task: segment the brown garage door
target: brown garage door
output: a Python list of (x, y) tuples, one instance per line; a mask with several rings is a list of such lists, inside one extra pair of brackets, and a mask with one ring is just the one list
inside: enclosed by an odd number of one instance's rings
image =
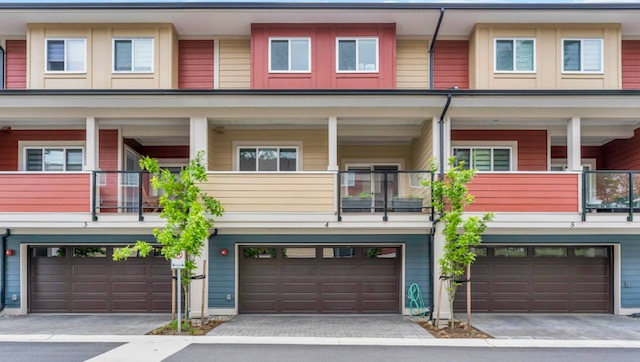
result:
[(29, 251), (29, 312), (65, 312), (69, 313), (124, 312), (166, 312), (171, 310), (171, 279), (170, 262), (158, 254), (144, 258), (134, 256), (125, 261), (114, 262), (112, 258), (113, 246), (62, 246), (58, 247), (32, 247)]
[(311, 247), (293, 246), (289, 247), (244, 247), (240, 248), (239, 313), (398, 313), (400, 309), (400, 297), (401, 249), (396, 247), (356, 247), (334, 246)]
[[(604, 246), (498, 246), (478, 248), (476, 263), (472, 267), (472, 312), (532, 312), (555, 313), (612, 313), (612, 281), (611, 248)], [(456, 299), (455, 309), (460, 311), (466, 309), (466, 286), (461, 286)]]

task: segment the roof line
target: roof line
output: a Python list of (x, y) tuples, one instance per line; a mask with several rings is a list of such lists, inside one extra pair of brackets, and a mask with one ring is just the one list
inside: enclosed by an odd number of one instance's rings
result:
[(67, 2), (51, 3), (28, 3), (14, 2), (0, 3), (0, 10), (59, 10), (63, 9), (72, 10), (149, 10), (153, 9), (160, 10), (202, 10), (206, 9), (217, 10), (250, 10), (254, 9), (267, 10), (294, 10), (298, 9), (313, 10), (333, 9), (354, 10), (436, 10), (443, 8), (450, 10), (640, 10), (640, 3), (570, 3), (560, 4), (502, 3), (364, 3), (342, 2), (335, 3), (323, 2), (314, 3), (292, 2), (288, 3), (276, 2), (217, 2), (213, 1), (199, 2), (184, 2), (180, 1), (172, 2), (137, 2), (119, 2), (71, 3)]
[(640, 89), (574, 90), (475, 90), (447, 89), (437, 90), (421, 89), (393, 90), (379, 89), (369, 90), (349, 89), (345, 90), (333, 89), (302, 90), (298, 89), (281, 90), (259, 89), (221, 90), (160, 89), (24, 89), (6, 89), (0, 91), (0, 96), (36, 96), (40, 95), (53, 96), (120, 96), (124, 95), (137, 96), (259, 96), (412, 96), (445, 97), (450, 94), (455, 97), (506, 97), (523, 96), (527, 97), (552, 96), (640, 96)]

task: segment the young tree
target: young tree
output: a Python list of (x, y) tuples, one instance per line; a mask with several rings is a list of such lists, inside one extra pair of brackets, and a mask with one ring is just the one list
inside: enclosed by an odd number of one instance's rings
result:
[[(142, 158), (139, 162), (142, 169), (148, 171), (152, 175), (151, 184), (156, 190), (163, 190), (164, 194), (160, 196), (159, 203), (162, 209), (160, 217), (166, 220), (166, 225), (162, 228), (153, 229), (154, 238), (162, 245), (161, 253), (168, 259), (176, 257), (182, 252), (186, 252), (186, 264), (181, 280), (185, 290), (185, 297), (188, 301), (189, 286), (196, 268), (194, 258), (201, 255), (203, 248), (208, 241), (214, 222), (213, 216), (221, 216), (224, 211), (223, 207), (218, 200), (201, 191), (197, 183), (207, 182), (206, 168), (203, 162), (204, 151), (199, 151), (195, 159), (191, 160), (188, 166), (181, 171), (178, 177), (167, 169), (161, 169), (157, 160), (149, 157)], [(114, 251), (113, 260), (127, 260), (133, 251), (137, 251), (141, 256), (147, 256), (153, 248), (147, 241), (137, 241), (135, 245), (122, 248)]]
[[(446, 286), (450, 311), (452, 316), (450, 320), (453, 324), (453, 307), (457, 289), (461, 284), (460, 277), (464, 275), (466, 270), (475, 260), (476, 256), (472, 249), (481, 243), (481, 235), (486, 229), (487, 225), (493, 218), (493, 213), (486, 213), (481, 217), (474, 216), (463, 219), (465, 208), (473, 202), (474, 198), (469, 192), (467, 185), (473, 178), (478, 170), (472, 169), (465, 169), (464, 162), (457, 162), (455, 157), (451, 157), (448, 162), (449, 168), (443, 180), (423, 180), (423, 186), (430, 187), (432, 191), (433, 207), (440, 216), (440, 221), (443, 225), (442, 233), (445, 240), (443, 256), (439, 261), (442, 279)], [(438, 166), (434, 162), (431, 170), (436, 173)]]

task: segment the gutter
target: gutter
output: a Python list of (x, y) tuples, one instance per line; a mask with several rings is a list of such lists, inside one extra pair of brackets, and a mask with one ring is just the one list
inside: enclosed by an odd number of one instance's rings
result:
[(6, 277), (7, 271), (6, 261), (7, 239), (11, 233), (10, 229), (6, 229), (5, 233), (1, 236), (2, 238), (2, 271), (0, 277), (1, 288), (0, 289), (0, 313), (4, 310), (6, 306)]
[(445, 13), (445, 8), (440, 8), (440, 15), (435, 29), (434, 34), (430, 43), (429, 56), (429, 89), (434, 90), (434, 49), (435, 45)]
[[(333, 3), (325, 2), (231, 2), (199, 1), (195, 2), (183, 1), (127, 2), (87, 2), (32, 3), (10, 2), (0, 4), (0, 9), (13, 10), (102, 10), (106, 9), (117, 10), (266, 10), (324, 10), (328, 9), (345, 10), (437, 10), (442, 8), (443, 3), (388, 3), (384, 2), (372, 3), (338, 2)], [(507, 3), (461, 3), (447, 3), (445, 8), (453, 10), (587, 10), (640, 10), (640, 3), (567, 3), (563, 4)]]
[(0, 90), (3, 90), (5, 87), (5, 51), (1, 45), (0, 47)]

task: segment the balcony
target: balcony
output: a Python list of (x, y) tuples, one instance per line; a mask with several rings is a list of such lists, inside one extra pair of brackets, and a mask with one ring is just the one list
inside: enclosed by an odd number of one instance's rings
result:
[(583, 191), (582, 195), (583, 199), (583, 220), (585, 222), (588, 214), (605, 213), (627, 213), (627, 221), (633, 221), (634, 216), (634, 212), (639, 212), (640, 208), (640, 171), (608, 171), (584, 171), (583, 176)]
[(93, 171), (92, 183), (93, 197), (91, 203), (92, 217), (93, 221), (97, 221), (99, 215), (114, 214), (137, 214), (139, 222), (144, 220), (143, 213), (151, 213), (160, 212), (159, 198), (161, 193), (153, 189), (150, 183), (150, 173), (142, 171)]
[(86, 213), (90, 211), (90, 174), (78, 172), (63, 172), (59, 173), (47, 172), (0, 172), (0, 212), (9, 212), (13, 213), (34, 212)]

